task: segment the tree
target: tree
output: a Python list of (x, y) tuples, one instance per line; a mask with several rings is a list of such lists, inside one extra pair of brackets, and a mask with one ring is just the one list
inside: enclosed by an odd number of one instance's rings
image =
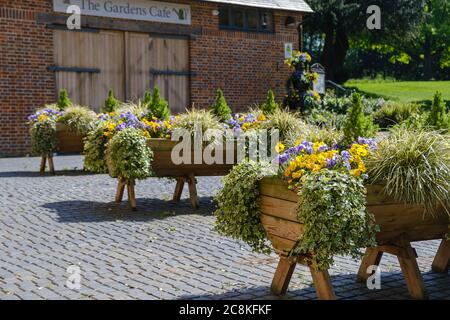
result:
[(115, 112), (118, 108), (120, 104), (120, 102), (115, 98), (114, 93), (112, 89), (111, 88), (108, 92), (108, 94), (107, 98), (104, 103), (104, 105), (101, 110), (102, 113), (108, 113)]
[(59, 96), (56, 104), (60, 110), (65, 110), (66, 108), (71, 106), (72, 104), (71, 100), (69, 99), (67, 91), (64, 89), (59, 92)]
[(168, 103), (166, 100), (161, 97), (160, 91), (158, 87), (155, 87), (153, 92), (152, 101), (149, 110), (152, 116), (162, 120), (168, 120), (170, 117), (170, 112), (169, 108)]
[[(322, 47), (320, 60), (327, 72), (327, 77), (332, 80), (342, 82), (346, 80), (346, 76), (343, 67), (351, 41), (363, 39), (370, 43), (381, 43), (384, 41), (394, 41), (399, 39), (403, 40), (409, 37), (410, 31), (414, 29), (422, 14), (422, 0), (309, 0), (309, 4), (315, 12), (305, 18), (305, 30), (308, 35), (322, 35)], [(379, 5), (382, 15), (382, 26), (381, 30), (368, 30), (366, 24), (368, 16), (365, 10), (371, 5)]]
[(232, 112), (228, 105), (223, 92), (220, 88), (219, 90), (218, 88), (216, 98), (214, 103), (211, 107), (212, 113), (218, 117), (220, 121), (224, 122), (231, 119), (231, 114)]
[(445, 130), (450, 128), (450, 116), (447, 114), (446, 107), (442, 94), (443, 93), (437, 92), (435, 93), (433, 101), (431, 111), (428, 118), (428, 124), (438, 130)]
[(344, 119), (343, 129), (345, 137), (345, 143), (350, 144), (357, 140), (360, 136), (361, 137), (367, 138), (375, 136), (377, 129), (373, 123), (373, 119), (372, 116), (365, 116), (363, 109), (362, 97), (359, 93), (354, 93), (351, 98), (353, 103), (347, 112), (345, 120)]
[(279, 105), (277, 104), (275, 100), (275, 96), (272, 90), (269, 90), (267, 94), (267, 98), (265, 103), (262, 106), (261, 104), (261, 109), (265, 115), (276, 113), (275, 112), (279, 110)]
[(149, 91), (145, 91), (143, 99), (142, 104), (149, 110), (152, 103), (153, 99), (152, 93)]

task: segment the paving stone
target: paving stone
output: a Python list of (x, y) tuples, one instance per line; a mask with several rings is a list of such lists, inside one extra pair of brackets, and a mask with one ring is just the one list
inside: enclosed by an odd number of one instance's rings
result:
[[(55, 176), (38, 174), (39, 158), (0, 159), (0, 299), (127, 299), (193, 299), (197, 300), (244, 299), (317, 299), (308, 268), (297, 265), (286, 297), (278, 297), (270, 293), (270, 285), (277, 263), (277, 257), (254, 254), (246, 246), (219, 235), (213, 229), (214, 224), (212, 195), (221, 187), (221, 177), (199, 177), (200, 210), (190, 209), (187, 189), (183, 194), (181, 203), (175, 204), (169, 201), (175, 183), (166, 179), (149, 179), (137, 182), (136, 191), (139, 212), (131, 212), (125, 200), (120, 206), (114, 203), (116, 181), (105, 175), (95, 175), (79, 171), (60, 171)], [(359, 262), (347, 257), (336, 257), (336, 263), (329, 271), (339, 299), (409, 299), (408, 292), (396, 257), (386, 254), (380, 266), (382, 290), (368, 290), (365, 285), (355, 281)], [(431, 299), (450, 300), (450, 276), (431, 272), (431, 264), (440, 241), (427, 241), (413, 244), (419, 256), (418, 261)], [(56, 156), (55, 161), (57, 168), (82, 169), (82, 156)], [(71, 275), (66, 271), (69, 266), (79, 266), (81, 274), (81, 290), (70, 290), (65, 284)]]

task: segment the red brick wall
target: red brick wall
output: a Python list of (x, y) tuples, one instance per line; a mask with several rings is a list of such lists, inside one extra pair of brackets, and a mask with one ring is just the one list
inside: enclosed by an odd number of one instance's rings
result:
[(35, 14), (39, 12), (51, 10), (51, 1), (6, 1), (2, 0), (0, 4), (0, 155), (22, 155), (28, 153), (30, 149), (30, 143), (27, 124), (26, 126), (27, 117), (37, 107), (54, 100), (55, 93), (53, 75), (47, 69), (53, 60), (52, 32), (41, 25), (37, 25)]
[[(202, 27), (202, 34), (191, 41), (190, 46), (191, 71), (198, 73), (191, 81), (191, 102), (198, 107), (208, 107), (214, 99), (217, 88), (223, 89), (230, 105), (235, 111), (242, 110), (257, 103), (263, 102), (268, 89), (273, 89), (281, 101), (285, 92), (284, 85), (289, 72), (284, 65), (284, 42), (292, 42), (296, 48), (299, 42), (296, 27), (286, 28), (283, 23), (287, 15), (296, 16), (298, 21), (302, 16), (296, 13), (279, 11), (275, 12), (275, 33), (269, 34), (219, 30), (218, 17), (213, 15), (212, 11), (218, 8), (218, 4), (191, 0), (169, 1), (170, 2), (189, 3), (192, 7), (192, 25)], [(47, 67), (53, 64), (53, 45), (52, 30), (36, 22), (36, 14), (40, 12), (52, 12), (52, 0), (1, 0), (0, 5), (0, 156), (24, 155), (30, 152), (30, 142), (26, 117), (38, 107), (54, 101), (56, 96), (53, 72), (47, 71)]]

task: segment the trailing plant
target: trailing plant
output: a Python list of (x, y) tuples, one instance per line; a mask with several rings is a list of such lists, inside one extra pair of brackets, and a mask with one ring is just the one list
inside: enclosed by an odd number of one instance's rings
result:
[(256, 252), (270, 253), (270, 249), (266, 242), (266, 234), (263, 226), (260, 221), (259, 198), (259, 193), (258, 182), (266, 175), (270, 175), (271, 173), (268, 165), (254, 162), (242, 162), (234, 167), (228, 176), (223, 179), (224, 185), (215, 198), (217, 205), (217, 210), (213, 213), (216, 217), (215, 230), (222, 235), (228, 236), (246, 243)]
[(65, 110), (66, 108), (71, 106), (72, 104), (71, 100), (69, 99), (67, 91), (64, 89), (59, 92), (59, 96), (56, 104), (59, 110)]
[(39, 155), (45, 155), (53, 153), (56, 149), (56, 123), (63, 113), (59, 111), (47, 106), (47, 108), (41, 109), (34, 114), (28, 117), (28, 122), (30, 126), (30, 132), (32, 140), (32, 146), (33, 152)]
[(272, 90), (269, 90), (267, 94), (267, 98), (265, 103), (261, 105), (260, 109), (262, 110), (265, 115), (268, 115), (273, 114), (279, 110), (279, 106), (276, 102), (275, 100), (275, 96)]
[(434, 213), (437, 204), (442, 204), (450, 214), (450, 141), (448, 137), (435, 132), (420, 131), (401, 128), (393, 129), (388, 138), (380, 142), (378, 150), (371, 155), (367, 162), (368, 172), (370, 179), (370, 183), (384, 185), (384, 192), (398, 201), (413, 204), (424, 205), (428, 212)]
[(155, 87), (153, 92), (152, 99), (151, 103), (149, 107), (149, 112), (148, 116), (154, 117), (158, 119), (164, 120), (168, 120), (170, 117), (170, 112), (168, 104), (168, 102), (161, 97), (160, 91), (158, 87)]
[(436, 130), (441, 130), (445, 131), (450, 130), (450, 114), (447, 115), (446, 106), (441, 92), (436, 92), (433, 101), (430, 114), (429, 112), (428, 125), (432, 127)]
[(108, 144), (106, 151), (106, 160), (110, 176), (115, 178), (118, 177), (128, 179), (144, 179), (150, 176), (152, 172), (151, 167), (151, 162), (154, 155), (147, 144), (147, 139), (141, 130), (132, 128), (127, 128), (116, 133)]
[(100, 121), (95, 129), (89, 132), (85, 140), (84, 147), (84, 167), (89, 171), (97, 173), (107, 173), (107, 167), (105, 157), (106, 146), (110, 138), (106, 135), (109, 131), (109, 125), (104, 121)]
[(197, 127), (201, 129), (203, 134), (210, 129), (215, 129), (222, 130), (223, 126), (216, 117), (209, 110), (198, 109), (193, 108), (186, 111), (186, 113), (178, 115), (174, 120), (173, 125), (173, 129), (185, 129), (193, 134)]
[(116, 112), (117, 110), (120, 106), (120, 101), (115, 98), (114, 93), (112, 89), (111, 88), (108, 92), (108, 95), (101, 110), (102, 113), (109, 113)]
[(306, 174), (302, 180), (295, 186), (299, 196), (298, 218), (304, 227), (303, 232), (297, 244), (292, 252), (293, 255), (305, 254), (308, 260), (317, 262), (316, 268), (320, 270), (327, 270), (334, 262), (333, 255), (349, 255), (355, 258), (361, 258), (360, 248), (376, 246), (376, 242), (374, 236), (376, 232), (374, 217), (366, 211), (366, 190), (362, 180), (346, 173), (333, 170), (322, 170), (315, 174), (313, 173)]
[(220, 121), (225, 122), (231, 119), (231, 110), (228, 105), (226, 99), (225, 99), (223, 91), (219, 89), (217, 92), (216, 98), (214, 103), (211, 107), (211, 111)]
[(393, 126), (397, 124), (400, 124), (413, 118), (417, 118), (420, 114), (420, 106), (416, 104), (412, 103), (407, 103), (389, 102), (384, 104), (381, 108), (374, 113), (374, 122), (380, 126), (378, 127), (385, 129)]
[(65, 109), (61, 117), (59, 118), (58, 122), (66, 126), (69, 130), (77, 133), (82, 135), (86, 134), (93, 129), (95, 125), (96, 115), (93, 111), (86, 107), (80, 106), (70, 106)]
[(363, 111), (362, 98), (357, 92), (352, 95), (352, 105), (348, 111), (345, 119), (343, 125), (343, 130), (345, 137), (345, 143), (349, 144), (358, 139), (358, 137), (374, 137), (378, 129), (374, 125), (372, 116), (365, 116)]

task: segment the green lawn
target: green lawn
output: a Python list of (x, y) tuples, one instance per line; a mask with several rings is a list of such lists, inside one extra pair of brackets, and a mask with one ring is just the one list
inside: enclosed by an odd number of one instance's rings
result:
[(384, 98), (401, 102), (415, 102), (420, 101), (429, 103), (432, 99), (435, 92), (440, 90), (448, 104), (450, 100), (450, 81), (397, 81), (369, 80), (350, 80), (345, 83), (345, 87), (350, 88), (356, 88), (357, 90), (370, 95), (384, 97)]

